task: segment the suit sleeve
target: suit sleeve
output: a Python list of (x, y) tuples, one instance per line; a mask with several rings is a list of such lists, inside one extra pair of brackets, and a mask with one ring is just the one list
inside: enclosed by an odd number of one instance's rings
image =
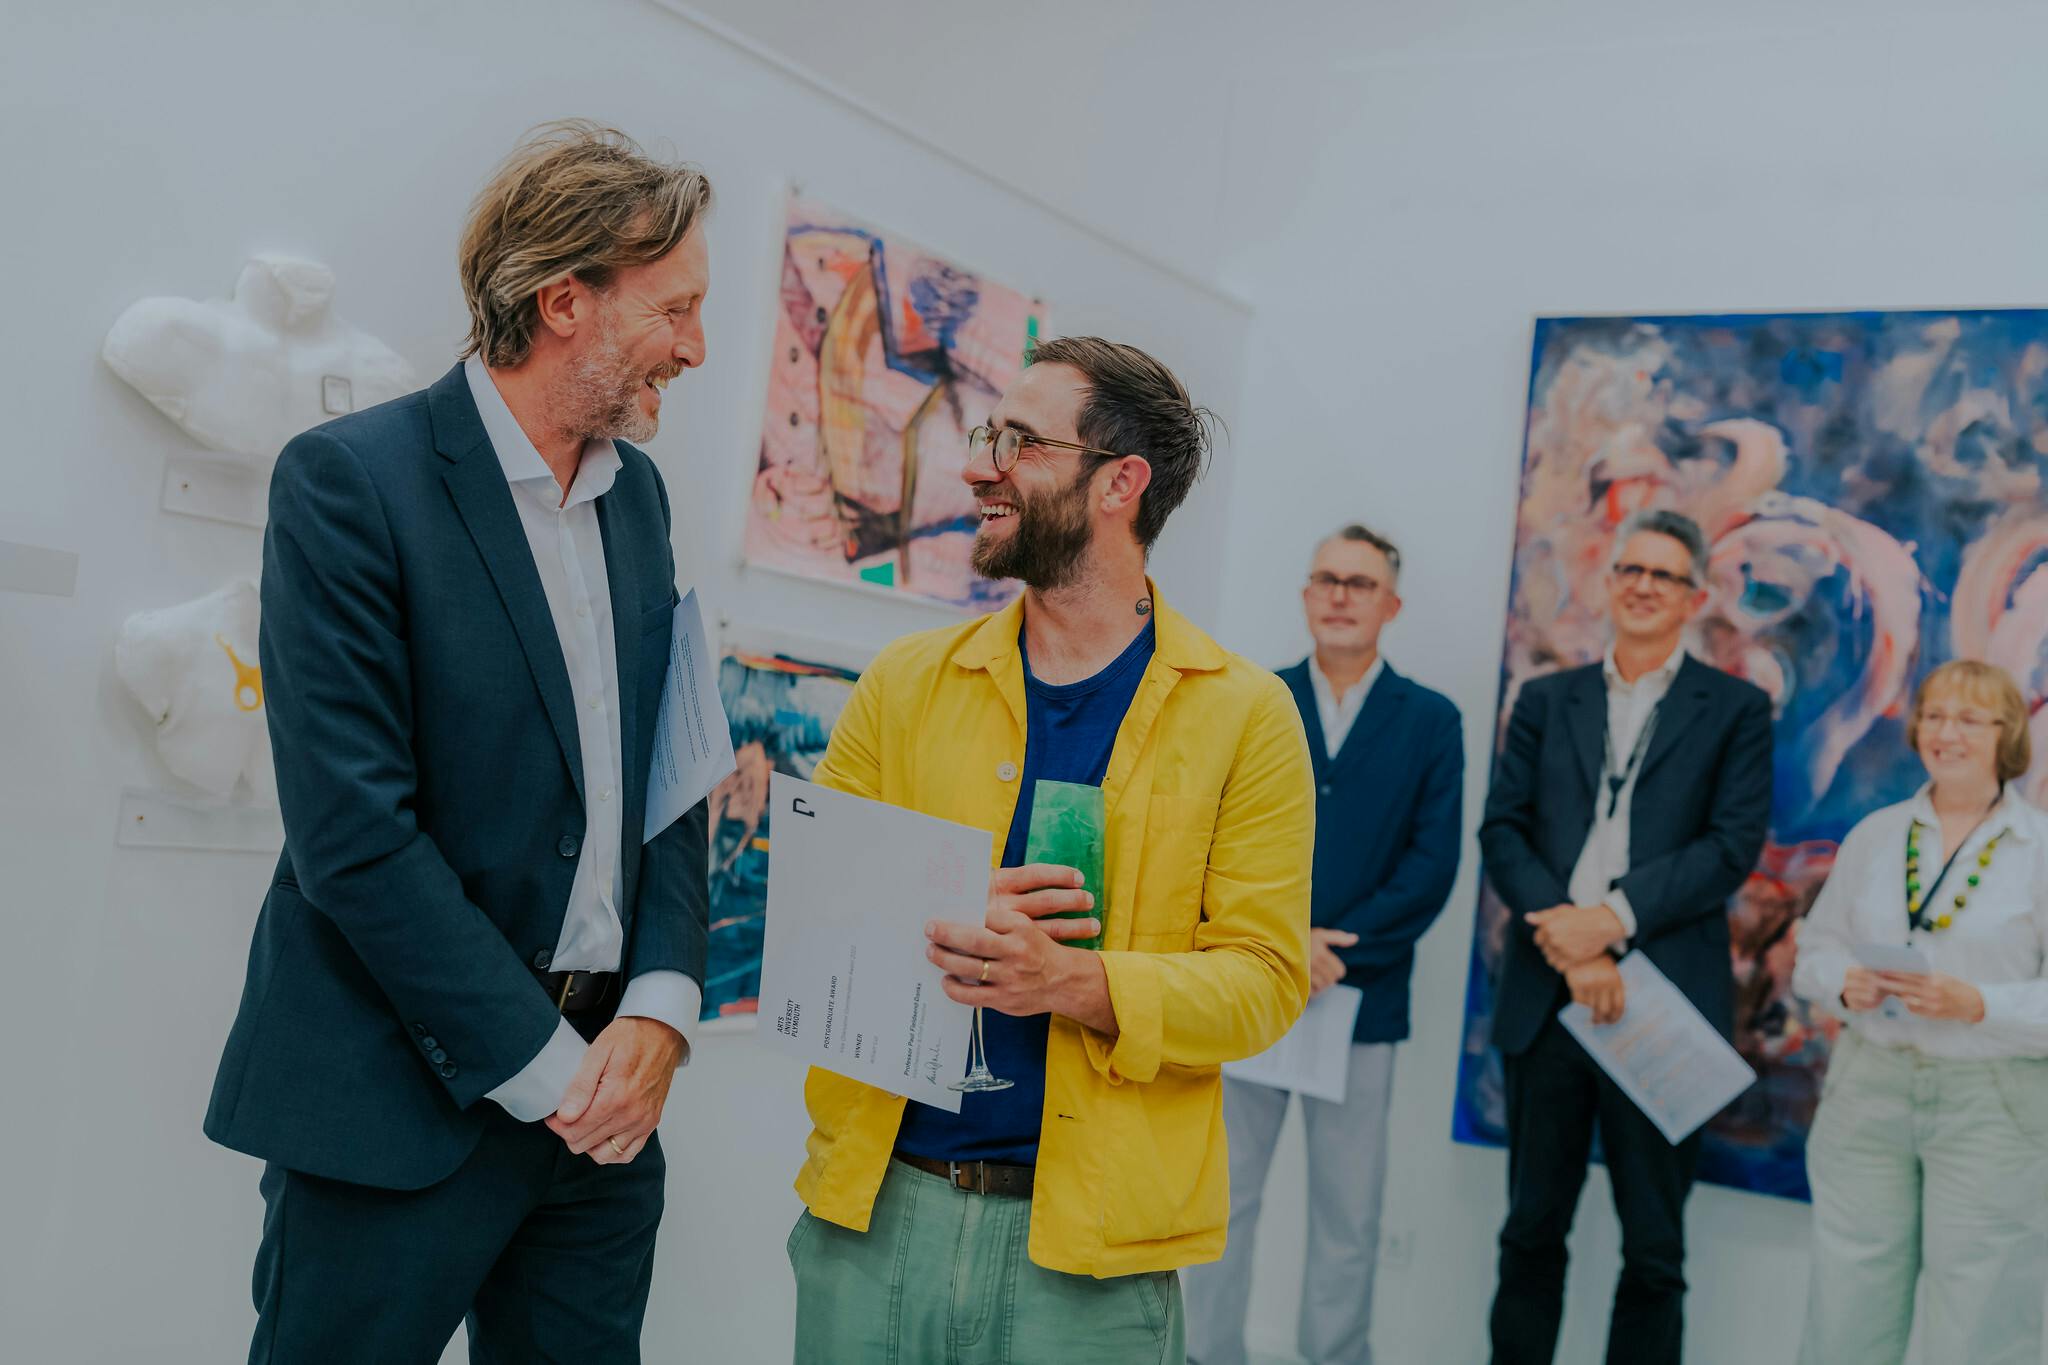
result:
[[(656, 971), (677, 971), (696, 983), (700, 995), (708, 959), (708, 912), (709, 798), (700, 801), (643, 848), (632, 937), (623, 967), (630, 992), (632, 979)], [(663, 481), (649, 463), (649, 471), (660, 499), (665, 530), (670, 526), (670, 508)], [(674, 580), (673, 551), (666, 546), (669, 582)], [(650, 1011), (650, 1015), (674, 1024), (664, 1013)], [(640, 831), (626, 830), (625, 838), (637, 838)]]
[(1496, 763), (1479, 835), (1485, 874), (1509, 910), (1511, 931), (1528, 938), (1532, 933), (1523, 916), (1554, 907), (1568, 900), (1568, 888), (1560, 876), (1545, 864), (1532, 843), (1536, 805), (1541, 791), (1540, 759), (1545, 730), (1549, 720), (1549, 689), (1525, 684), (1511, 712), (1504, 747)]
[(1224, 786), (1210, 842), (1193, 952), (1103, 951), (1101, 957), (1119, 1030), (1114, 1040), (1089, 1028), (1082, 1033), (1091, 1066), (1113, 1083), (1152, 1081), (1164, 1065), (1207, 1068), (1262, 1052), (1290, 1028), (1306, 1004), (1310, 873), (1314, 836), (1314, 780), (1302, 724), (1291, 696), (1277, 678), (1251, 713)]
[(1769, 701), (1762, 691), (1744, 686), (1743, 701), (1723, 747), (1705, 827), (1698, 837), (1662, 856), (1632, 868), (1619, 882), (1636, 918), (1638, 943), (1725, 910), (1725, 903), (1754, 868), (1768, 830), (1772, 793), (1772, 731)]
[(414, 699), (398, 551), (375, 487), (356, 452), (330, 434), (313, 430), (294, 439), (281, 454), (272, 479), (264, 551), (260, 645), (266, 702), (288, 850), (305, 901), (334, 922), (402, 1020), (436, 1038), (449, 1063), (434, 1070), (458, 1105), (466, 1108), (529, 1064), (557, 1029), (558, 1015), (508, 940), (466, 893), (433, 840), (418, 828), (415, 809), (418, 776), (410, 740)]
[(1456, 876), (1461, 842), (1464, 764), (1462, 723), (1455, 709), (1447, 708), (1427, 750), (1423, 784), (1413, 817), (1410, 836), (1386, 881), (1344, 913), (1333, 926), (1359, 935), (1359, 943), (1335, 951), (1348, 966), (1371, 968), (1392, 965), (1404, 957), (1441, 912)]

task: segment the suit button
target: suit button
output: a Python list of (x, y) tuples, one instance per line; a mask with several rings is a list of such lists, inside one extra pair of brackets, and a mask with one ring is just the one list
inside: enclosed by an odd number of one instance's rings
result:
[[(420, 1037), (420, 1046), (431, 1054), (438, 1050), (438, 1042), (432, 1035)], [(438, 1061), (442, 1059), (437, 1056), (433, 1060)]]
[(545, 948), (536, 953), (533, 959), (533, 968), (544, 971), (549, 968), (551, 961), (551, 952)]
[(458, 1073), (456, 1066), (451, 1063), (442, 1062), (439, 1066), (439, 1074), (445, 1079), (453, 1079)]
[(446, 1062), (447, 1058), (445, 1051), (437, 1047), (432, 1050), (429, 1055), (432, 1062), (438, 1065)]
[(566, 858), (574, 858), (579, 851), (580, 843), (577, 837), (572, 834), (565, 834), (560, 839), (557, 846), (559, 855)]
[(416, 1022), (412, 1026), (412, 1030), (416, 1037), (424, 1037), (427, 1032), (426, 1025)]
[(1323, 784), (1318, 787), (1318, 794), (1321, 796), (1327, 796), (1331, 794), (1332, 788), (1330, 784)]

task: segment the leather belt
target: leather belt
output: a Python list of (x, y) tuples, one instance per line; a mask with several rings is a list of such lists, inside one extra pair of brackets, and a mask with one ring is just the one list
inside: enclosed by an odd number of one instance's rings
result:
[(562, 972), (535, 971), (535, 975), (562, 1014), (580, 1014), (600, 1007), (610, 1002), (614, 996), (618, 974), (614, 972), (597, 972), (579, 970)]
[(943, 1178), (956, 1188), (972, 1193), (1028, 1198), (1032, 1195), (1035, 1173), (1034, 1166), (981, 1161), (957, 1162), (924, 1157), (897, 1150), (894, 1159), (914, 1168)]

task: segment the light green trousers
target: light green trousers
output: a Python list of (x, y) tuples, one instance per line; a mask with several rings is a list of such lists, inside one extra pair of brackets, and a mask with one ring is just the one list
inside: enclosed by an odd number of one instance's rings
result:
[(1916, 1288), (1924, 1275), (1923, 1360), (1973, 1365), (2038, 1365), (2042, 1358), (2043, 1302), (2048, 1286), (2048, 1060), (1960, 1061), (1936, 1059), (1863, 1041), (1850, 1028), (1837, 1043), (1806, 1151), (1814, 1210), (1813, 1265), (1800, 1365), (1892, 1365), (1903, 1360), (1913, 1324)]
[(1177, 1274), (1170, 1271), (1101, 1280), (1047, 1270), (1032, 1263), (1026, 1253), (1030, 1212), (1029, 1199), (967, 1193), (934, 1175), (891, 1161), (866, 1234), (802, 1214), (787, 1244), (798, 1291), (794, 1359), (797, 1365), (1180, 1365), (1185, 1359), (1183, 1310)]

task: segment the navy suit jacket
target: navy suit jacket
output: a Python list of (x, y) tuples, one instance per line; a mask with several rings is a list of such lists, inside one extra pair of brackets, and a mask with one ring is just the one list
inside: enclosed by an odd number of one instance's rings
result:
[[(1618, 880), (1638, 920), (1631, 946), (1643, 952), (1724, 1035), (1732, 1035), (1734, 994), (1726, 903), (1754, 868), (1767, 832), (1772, 798), (1771, 710), (1765, 692), (1687, 656), (1665, 696), (1641, 763), (1631, 803), (1629, 871)], [(1593, 823), (1607, 726), (1607, 693), (1601, 664), (1592, 664), (1525, 682), (1512, 712), (1479, 832), (1485, 873), (1510, 912), (1494, 1011), (1493, 1042), (1506, 1055), (1520, 1054), (1569, 997), (1564, 979), (1545, 962), (1523, 915), (1568, 902), (1568, 883)]]
[[(262, 578), (261, 661), (286, 843), (256, 925), (240, 1007), (222, 1057), (204, 1126), (213, 1140), (295, 1170), (392, 1190), (422, 1188), (450, 1174), (474, 1148), (492, 1104), (483, 1097), (528, 1064), (556, 1029), (558, 1015), (533, 970), (547, 964), (560, 933), (587, 815), (573, 697), (546, 598), (504, 474), (458, 366), (429, 389), (310, 430), (285, 447), (271, 481)], [(703, 804), (644, 847), (639, 836), (676, 596), (666, 491), (646, 454), (619, 442), (624, 467), (597, 505), (614, 617), (623, 765), (623, 977), (670, 968), (701, 980), (707, 955), (706, 822)]]
[(1306, 659), (1279, 673), (1293, 693), (1305, 727), (1317, 788), (1317, 824), (1312, 876), (1311, 924), (1358, 934), (1358, 944), (1335, 950), (1348, 969), (1343, 982), (1365, 992), (1353, 1035), (1356, 1042), (1393, 1042), (1410, 1035), (1410, 983), (1415, 943), (1441, 911), (1456, 876), (1461, 837), (1464, 755), (1460, 714), (1447, 698), (1383, 667), (1335, 758), (1329, 756)]

